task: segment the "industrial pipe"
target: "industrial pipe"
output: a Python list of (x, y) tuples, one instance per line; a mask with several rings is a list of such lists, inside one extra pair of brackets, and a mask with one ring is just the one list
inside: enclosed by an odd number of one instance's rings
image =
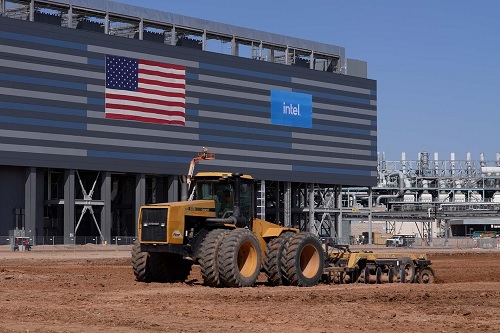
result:
[(379, 195), (376, 200), (376, 205), (380, 205), (380, 199), (397, 198), (402, 197), (404, 193), (404, 175), (402, 171), (398, 171), (400, 172), (395, 172), (391, 174), (389, 174), (389, 177), (397, 175), (399, 178), (399, 190), (397, 194), (389, 195)]
[(497, 167), (490, 167), (482, 166), (481, 169), (481, 173), (484, 174), (499, 174), (500, 172), (500, 167), (496, 166)]

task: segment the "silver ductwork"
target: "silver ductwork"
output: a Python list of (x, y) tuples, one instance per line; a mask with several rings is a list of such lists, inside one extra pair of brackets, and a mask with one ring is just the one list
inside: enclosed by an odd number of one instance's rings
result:
[(404, 192), (404, 175), (402, 171), (398, 171), (400, 172), (395, 172), (391, 174), (389, 174), (389, 177), (396, 176), (400, 177), (399, 178), (399, 189), (397, 194), (389, 195), (379, 195), (376, 199), (376, 205), (380, 205), (380, 203), (381, 199), (398, 198), (403, 196)]

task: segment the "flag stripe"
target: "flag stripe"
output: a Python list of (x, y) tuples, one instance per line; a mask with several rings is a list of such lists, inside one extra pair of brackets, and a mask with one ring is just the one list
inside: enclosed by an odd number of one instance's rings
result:
[(106, 103), (106, 107), (111, 104), (115, 106), (116, 109), (120, 107), (124, 109), (137, 109), (142, 108), (143, 111), (150, 110), (153, 112), (153, 110), (158, 110), (158, 112), (176, 112), (180, 113), (185, 114), (185, 108), (178, 106), (163, 106), (155, 104), (151, 104), (138, 102), (118, 100), (109, 99)]
[(138, 73), (141, 75), (147, 75), (160, 78), (162, 77), (167, 78), (174, 80), (179, 80), (179, 82), (183, 80), (185, 80), (185, 75), (184, 73), (180, 74), (174, 73), (166, 73), (162, 71), (152, 70), (153, 69), (148, 69), (142, 68), (139, 64)]
[(157, 85), (148, 84), (140, 82), (139, 81), (138, 88), (142, 88), (151, 90), (176, 93), (182, 94), (183, 97), (185, 94), (185, 89), (183, 88), (173, 88), (165, 87)]
[(185, 94), (186, 90), (185, 79), (185, 67), (163, 63), (112, 56), (107, 56), (106, 60), (108, 85), (105, 91), (105, 108), (106, 118), (140, 121), (162, 124), (168, 124), (185, 125)]
[(168, 77), (169, 76), (183, 78), (181, 77), (186, 75), (184, 70), (180, 71), (181, 70), (167, 69), (159, 67), (150, 66), (139, 64), (138, 66), (138, 70), (142, 73), (146, 74), (152, 72), (154, 72), (156, 76), (157, 75)]
[(158, 104), (163, 105), (163, 102), (179, 103), (178, 106), (184, 105), (186, 100), (185, 98), (177, 97), (171, 97), (167, 95), (163, 96), (164, 95), (158, 95), (153, 98), (151, 94), (133, 91), (126, 95), (119, 93), (116, 89), (112, 90), (110, 89), (106, 89), (106, 95), (107, 99), (111, 98), (112, 99), (123, 99), (129, 101), (134, 101), (138, 102), (143, 101), (147, 103), (154, 103)]
[(162, 80), (157, 80), (144, 78), (140, 76), (139, 77), (139, 84), (146, 85), (156, 86), (173, 89), (175, 91), (185, 91), (185, 84), (164, 81)]
[(150, 61), (141, 59), (139, 63), (148, 66), (155, 66), (168, 69), (172, 69), (183, 70), (185, 71), (185, 67), (183, 66), (171, 64), (163, 63), (154, 61)]
[(185, 94), (183, 93), (166, 92), (164, 91), (153, 89), (149, 89), (140, 87), (137, 93), (141, 93), (150, 95), (150, 97), (155, 96), (156, 99), (160, 99), (161, 101), (165, 97), (177, 98), (180, 102), (180, 100), (184, 101), (185, 99)]
[(152, 117), (162, 119), (172, 119), (177, 118), (179, 119), (184, 117), (184, 112), (180, 111), (165, 111), (161, 110), (142, 107), (134, 107), (130, 105), (115, 104), (111, 103), (106, 103), (106, 108), (110, 111), (108, 112), (114, 113), (121, 112), (125, 114), (145, 114), (147, 113), (149, 117)]
[(184, 102), (166, 101), (151, 100), (146, 98), (142, 98), (131, 96), (116, 96), (116, 98), (109, 97), (111, 98), (106, 99), (106, 103), (111, 103), (123, 105), (130, 105), (140, 107), (145, 107), (163, 109), (175, 109), (175, 111), (183, 111), (186, 106)]
[(182, 120), (167, 120), (154, 118), (150, 118), (145, 116), (136, 116), (128, 115), (120, 113), (120, 114), (109, 113), (105, 116), (108, 118), (117, 119), (127, 120), (131, 120), (145, 122), (160, 124), (165, 124), (180, 125), (184, 126), (186, 121)]

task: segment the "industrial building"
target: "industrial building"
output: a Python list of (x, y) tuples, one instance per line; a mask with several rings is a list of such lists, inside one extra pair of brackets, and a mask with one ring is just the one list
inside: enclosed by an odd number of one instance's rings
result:
[[(352, 221), (352, 235), (369, 229), (373, 232), (384, 234), (399, 234), (414, 235), (421, 240), (423, 245), (434, 243), (445, 244), (450, 237), (493, 238), (493, 242), (487, 243), (496, 247), (495, 237), (500, 235), (500, 153), (489, 157), (481, 153), (478, 159), (473, 159), (471, 152), (461, 157), (451, 152), (449, 158), (435, 153), (422, 152), (413, 158), (409, 158), (402, 152), (400, 160), (391, 161), (386, 159), (384, 153), (379, 154), (378, 167), (377, 186), (372, 188), (373, 196), (370, 210), (368, 189), (354, 188), (346, 189), (343, 196), (344, 213), (342, 219)], [(368, 225), (368, 219), (372, 222)]]
[(371, 188), (377, 184), (377, 85), (375, 80), (367, 78), (367, 62), (347, 58), (342, 47), (103, 0), (1, 1), (0, 8), (0, 157), (0, 236), (22, 231), (34, 243), (81, 244), (93, 240), (99, 244), (135, 236), (137, 210), (142, 204), (178, 200), (180, 195), (180, 176), (186, 174), (189, 162), (205, 146), (216, 153), (216, 159), (197, 164), (197, 171), (225, 171), (251, 174), (259, 184), (258, 213), (260, 218), (324, 235), (347, 236), (350, 222), (342, 223), (342, 194), (347, 187)]

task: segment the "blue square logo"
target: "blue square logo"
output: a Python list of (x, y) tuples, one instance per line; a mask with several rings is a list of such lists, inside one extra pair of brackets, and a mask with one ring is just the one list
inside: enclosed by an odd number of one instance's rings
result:
[(300, 93), (295, 93), (287, 91), (275, 90), (271, 90), (271, 124), (295, 127), (312, 128), (312, 95)]

